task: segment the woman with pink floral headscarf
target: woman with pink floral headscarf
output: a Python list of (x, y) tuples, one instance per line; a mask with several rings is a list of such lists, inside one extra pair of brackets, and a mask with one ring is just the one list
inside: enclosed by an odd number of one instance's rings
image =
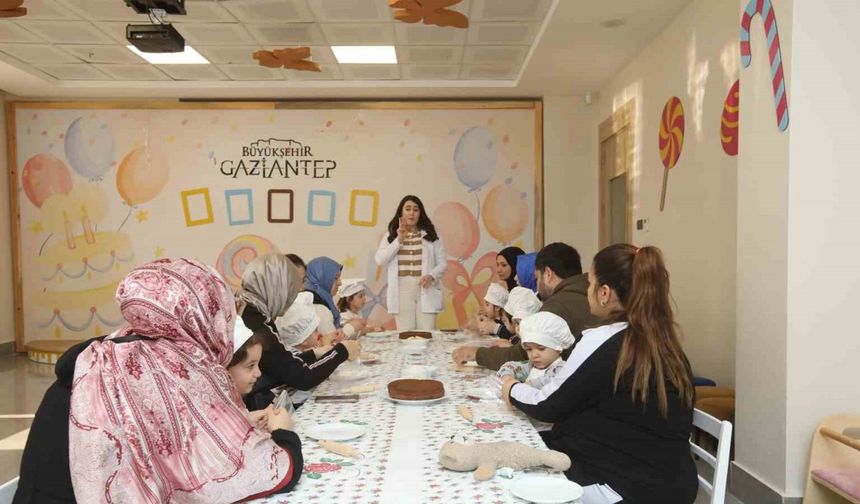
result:
[(22, 461), (19, 489), (14, 502), (159, 503), (226, 503), (288, 491), (299, 481), (303, 464), (300, 439), (290, 430), (293, 424), (287, 413), (281, 410), (268, 416), (269, 432), (254, 428), (225, 367), (233, 354), (233, 331), (236, 315), (232, 293), (213, 270), (193, 260), (159, 260), (133, 270), (119, 285), (116, 297), (128, 326), (108, 336), (83, 343), (66, 352), (57, 365), (58, 381), (49, 389), (37, 413)]

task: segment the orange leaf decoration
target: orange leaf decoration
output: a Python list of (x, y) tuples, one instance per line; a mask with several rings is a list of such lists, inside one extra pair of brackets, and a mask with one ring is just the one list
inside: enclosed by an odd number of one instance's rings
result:
[(305, 71), (321, 72), (321, 66), (317, 63), (307, 60), (311, 56), (309, 47), (298, 47), (294, 48), (277, 49), (273, 51), (260, 50), (253, 53), (253, 58), (259, 61), (259, 65), (271, 68), (281, 68)]
[(0, 18), (20, 17), (27, 14), (27, 9), (20, 6), (24, 3), (24, 0), (0, 0)]
[(423, 20), (423, 24), (445, 27), (467, 28), (469, 24), (468, 17), (461, 13), (447, 8), (462, 2), (462, 0), (389, 0), (389, 6), (395, 9), (394, 16), (397, 20), (408, 23), (416, 23)]

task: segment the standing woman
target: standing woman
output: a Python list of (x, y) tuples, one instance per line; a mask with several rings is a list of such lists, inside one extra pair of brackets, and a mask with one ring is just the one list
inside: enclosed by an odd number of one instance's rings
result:
[(437, 313), (443, 311), (443, 295), (440, 281), (446, 269), (446, 255), (440, 238), (426, 213), (423, 203), (417, 196), (407, 195), (400, 201), (395, 215), (389, 224), (387, 236), (383, 238), (375, 255), (375, 261), (380, 266), (388, 266), (387, 311), (395, 316), (398, 331), (415, 329), (428, 330), (435, 329)]
[(526, 253), (520, 247), (511, 246), (503, 249), (497, 254), (496, 261), (496, 270), (499, 280), (504, 283), (508, 291), (510, 291), (517, 286), (515, 275), (516, 277), (518, 257)]
[(669, 291), (669, 276), (659, 249), (649, 246), (640, 248), (627, 244), (616, 244), (603, 249), (595, 257), (588, 273), (588, 300), (591, 313), (603, 320), (605, 325), (585, 330), (559, 374), (540, 389), (506, 378), (503, 395), (510, 403), (534, 419), (555, 423), (553, 429), (543, 437), (548, 447), (566, 453), (573, 461), (567, 477), (582, 485), (607, 484), (629, 504), (692, 504), (697, 496), (697, 473), (689, 448), (693, 416), (694, 393), (692, 371), (679, 341)]

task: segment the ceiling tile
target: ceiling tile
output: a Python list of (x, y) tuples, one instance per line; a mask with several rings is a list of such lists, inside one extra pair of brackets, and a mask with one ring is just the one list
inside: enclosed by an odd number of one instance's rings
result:
[(48, 63), (81, 63), (81, 60), (50, 45), (28, 44), (0, 44), (0, 51), (8, 55), (12, 56), (25, 63), (33, 65)]
[(544, 17), (551, 3), (551, 0), (474, 0), (474, 5), (471, 12), (472, 16), (472, 21), (476, 22), (487, 21), (541, 21)]
[(255, 64), (258, 62), (253, 59), (252, 55), (255, 51), (259, 50), (259, 46), (205, 46), (196, 48), (210, 63), (217, 64)]
[(180, 64), (178, 65), (156, 65), (158, 69), (164, 72), (176, 80), (204, 81), (221, 80), (227, 80), (226, 75), (213, 65), (199, 64)]
[(235, 80), (259, 81), (268, 80), (285, 80), (282, 70), (269, 68), (256, 65), (220, 65), (219, 67), (230, 79)]
[(314, 72), (291, 70), (285, 70), (284, 72), (288, 80), (339, 80), (344, 78), (338, 64), (324, 64), (321, 72)]
[(202, 24), (192, 23), (184, 23), (175, 27), (185, 39), (187, 43), (193, 46), (212, 45), (229, 45), (254, 44), (254, 39), (245, 27), (241, 24), (211, 23)]
[(283, 23), (310, 22), (314, 21), (314, 17), (305, 0), (225, 0), (220, 3), (225, 7), (239, 20), (246, 23), (274, 23), (279, 24)]
[(397, 65), (375, 64), (341, 64), (340, 67), (343, 74), (346, 79), (363, 80), (395, 80), (400, 78), (399, 69)]
[(516, 65), (464, 65), (460, 75), (462, 79), (479, 80), (509, 80), (516, 79), (520, 67)]
[(58, 47), (70, 54), (88, 63), (127, 64), (140, 64), (149, 65), (146, 61), (129, 50), (125, 46), (115, 45), (58, 45)]
[(277, 46), (327, 45), (326, 41), (318, 25), (311, 23), (286, 23), (277, 25), (261, 24), (252, 24), (246, 25), (258, 44)]
[(521, 45), (530, 45), (533, 41), (538, 31), (539, 25), (535, 23), (476, 23), (470, 26), (468, 30), (467, 45), (494, 44)]
[(100, 65), (95, 65), (98, 69), (114, 78), (115, 80), (128, 81), (142, 81), (165, 80), (170, 80), (170, 78), (154, 66), (149, 64), (141, 65), (113, 64), (104, 64)]
[(73, 20), (80, 19), (79, 15), (56, 0), (27, 0), (25, 6), (27, 10), (26, 20)]
[(83, 19), (100, 21), (105, 20), (149, 23), (148, 16), (144, 14), (136, 14), (132, 8), (126, 5), (124, 1), (120, 0), (52, 0), (66, 5)]
[(497, 45), (495, 46), (467, 46), (465, 49), (463, 62), (467, 64), (512, 64), (519, 65), (524, 61), (529, 48), (528, 46), (507, 46)]
[(361, 45), (365, 46), (382, 45), (391, 45), (395, 44), (394, 30), (391, 23), (333, 23), (320, 25), (329, 45)]
[(95, 66), (83, 63), (77, 64), (63, 64), (41, 65), (37, 66), (38, 69), (60, 80), (111, 80), (108, 76), (98, 70)]
[(21, 27), (10, 21), (0, 22), (0, 42), (25, 43), (36, 43), (44, 41), (44, 38)]
[(395, 31), (397, 43), (404, 45), (463, 45), (466, 39), (467, 34), (467, 30), (454, 28), (445, 28), (420, 24), (409, 24), (399, 22), (395, 24)]
[(401, 65), (401, 75), (403, 79), (414, 80), (451, 80), (459, 78), (460, 68), (458, 65)]
[(392, 17), (390, 8), (387, 0), (308, 0), (309, 5), (317, 21), (324, 23), (348, 23), (382, 21), (390, 22)]
[(398, 62), (402, 64), (456, 64), (460, 63), (463, 57), (463, 47), (459, 46), (397, 46)]
[(237, 19), (223, 6), (224, 2), (219, 2), (211, 0), (188, 0), (185, 5), (187, 14), (183, 16), (168, 16), (167, 21), (179, 24), (189, 22), (195, 22), (199, 23), (210, 22), (237, 22)]
[(20, 21), (19, 23), (27, 29), (41, 36), (47, 40), (54, 43), (70, 43), (89, 44), (112, 43), (113, 40), (91, 23), (83, 21)]
[(128, 23), (124, 22), (94, 22), (93, 24), (100, 30), (116, 42), (125, 45), (129, 44), (126, 37), (126, 27)]

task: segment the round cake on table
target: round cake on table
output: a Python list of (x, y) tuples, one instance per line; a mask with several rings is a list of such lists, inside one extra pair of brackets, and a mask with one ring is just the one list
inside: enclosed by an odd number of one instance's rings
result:
[(401, 340), (418, 338), (423, 339), (432, 339), (432, 333), (427, 331), (404, 331), (400, 333), (399, 337)]
[(445, 393), (443, 383), (437, 380), (419, 379), (400, 379), (392, 381), (388, 385), (388, 391), (389, 397), (393, 399), (418, 401), (421, 400), (430, 400), (444, 397)]

